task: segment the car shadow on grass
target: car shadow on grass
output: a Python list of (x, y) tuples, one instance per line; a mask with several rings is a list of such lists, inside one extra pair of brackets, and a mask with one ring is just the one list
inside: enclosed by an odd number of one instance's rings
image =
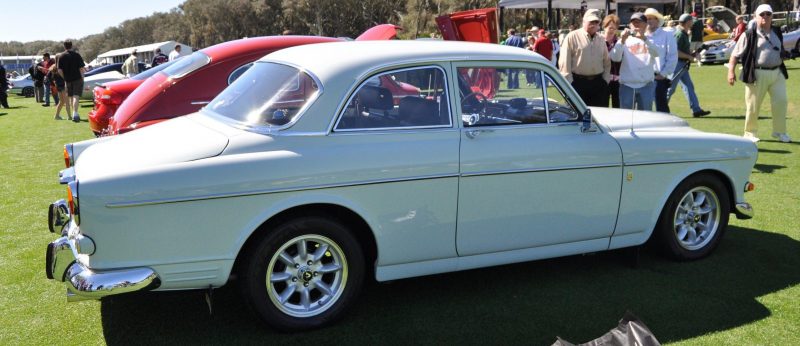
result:
[(775, 170), (782, 169), (786, 168), (787, 167), (782, 165), (760, 164), (755, 164), (753, 173), (765, 173), (769, 174), (774, 172)]
[(758, 148), (758, 152), (761, 153), (781, 154), (788, 154), (792, 153), (792, 151), (786, 150), (776, 150), (772, 149)]
[(107, 298), (100, 303), (105, 341), (110, 345), (135, 343), (164, 344), (177, 342), (191, 344), (270, 344), (330, 342), (398, 344), (421, 343), (474, 344), (503, 344), (518, 342), (533, 345), (553, 343), (558, 336), (574, 342), (585, 342), (600, 336), (616, 325), (627, 309), (632, 311), (645, 322), (661, 342), (674, 342), (745, 325), (768, 317), (771, 313), (757, 298), (800, 283), (800, 242), (781, 234), (732, 226), (713, 255), (700, 261), (679, 263), (665, 259), (649, 249), (642, 252), (638, 268), (629, 265), (630, 251), (617, 251), (524, 263), (366, 285), (359, 299), (342, 320), (327, 328), (295, 334), (278, 333), (262, 325), (239, 297), (233, 283), (214, 291), (214, 315), (209, 315), (203, 292), (144, 293)]

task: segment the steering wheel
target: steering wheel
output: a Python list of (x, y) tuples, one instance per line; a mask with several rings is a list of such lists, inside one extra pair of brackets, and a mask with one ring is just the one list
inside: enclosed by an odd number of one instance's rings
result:
[(478, 112), (480, 116), (485, 116), (487, 112), (488, 101), (488, 97), (480, 92), (471, 92), (463, 97), (461, 103), (461, 107), (463, 111), (467, 107), (471, 108), (476, 106), (473, 104), (469, 104), (473, 98), (480, 103), (480, 108), (478, 108)]

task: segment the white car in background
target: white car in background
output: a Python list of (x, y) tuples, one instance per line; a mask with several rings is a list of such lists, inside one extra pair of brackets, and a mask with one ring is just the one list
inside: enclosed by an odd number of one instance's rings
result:
[(8, 93), (15, 93), (27, 97), (34, 97), (34, 82), (29, 74), (26, 74), (19, 77), (9, 80), (9, 88)]
[(125, 79), (125, 76), (121, 73), (113, 69), (112, 71), (100, 73), (95, 75), (90, 76), (85, 78), (81, 98), (90, 100), (94, 99), (94, 95), (93, 91), (96, 86), (100, 86), (106, 83), (120, 80)]

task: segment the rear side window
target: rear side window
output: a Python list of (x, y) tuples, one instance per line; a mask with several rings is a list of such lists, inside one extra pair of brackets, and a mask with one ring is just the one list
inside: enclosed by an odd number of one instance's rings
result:
[(423, 67), (385, 72), (373, 76), (361, 84), (349, 99), (335, 127), (336, 131), (398, 129), (448, 127), (452, 126), (444, 72), (439, 67)]
[(253, 62), (246, 64), (236, 69), (230, 74), (228, 78), (227, 83), (229, 85), (231, 84), (245, 72), (250, 68), (253, 66)]
[(175, 63), (163, 70), (164, 73), (168, 75), (169, 78), (174, 79), (180, 78), (192, 72), (209, 63), (210, 63), (211, 59), (207, 54), (199, 51), (175, 61)]

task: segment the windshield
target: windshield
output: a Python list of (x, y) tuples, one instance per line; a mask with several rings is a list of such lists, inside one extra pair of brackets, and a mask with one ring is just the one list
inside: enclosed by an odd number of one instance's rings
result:
[(221, 93), (204, 109), (221, 115), (253, 127), (274, 126), (281, 126), (290, 123), (300, 114), (301, 110), (315, 98), (320, 87), (308, 74), (293, 67), (275, 63), (257, 62)]
[(178, 79), (192, 72), (209, 63), (210, 63), (211, 59), (208, 55), (199, 51), (187, 56), (174, 61), (176, 62), (163, 70), (171, 79)]
[(136, 80), (144, 80), (154, 75), (158, 72), (165, 69), (173, 64), (179, 60), (174, 60), (168, 62), (149, 69), (134, 76), (130, 78)]

